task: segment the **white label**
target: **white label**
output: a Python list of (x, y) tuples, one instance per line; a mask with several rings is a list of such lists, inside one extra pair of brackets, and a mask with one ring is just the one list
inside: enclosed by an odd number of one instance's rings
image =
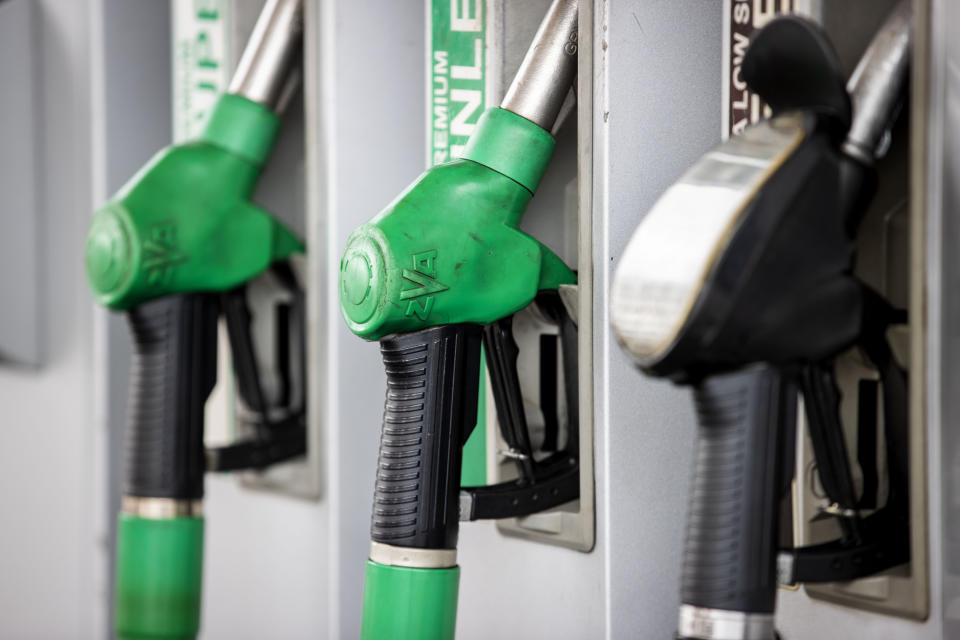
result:
[(178, 142), (194, 138), (200, 133), (219, 94), (226, 90), (230, 79), (229, 0), (175, 0), (172, 7), (173, 51), (173, 121), (174, 141)]

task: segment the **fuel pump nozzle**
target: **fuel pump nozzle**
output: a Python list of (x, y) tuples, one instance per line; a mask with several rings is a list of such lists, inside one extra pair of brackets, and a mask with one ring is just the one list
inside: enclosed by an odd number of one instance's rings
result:
[[(341, 260), (340, 298), (342, 314), (352, 332), (367, 340), (379, 340), (388, 381), (371, 524), (371, 549), (364, 590), (362, 634), (366, 639), (451, 638), (454, 633), (459, 575), (456, 559), (462, 446), (476, 422), (481, 345), (485, 328), (530, 305), (539, 295), (576, 282), (576, 276), (553, 252), (517, 227), (549, 163), (556, 142), (551, 133), (576, 71), (577, 0), (554, 0), (501, 107), (484, 112), (460, 159), (430, 168), (374, 219), (352, 232)], [(509, 338), (501, 362), (510, 369)]]
[[(699, 426), (681, 581), (679, 637), (702, 640), (773, 640), (776, 582), (850, 580), (909, 561), (909, 527), (906, 491), (906, 378), (885, 340), (885, 329), (903, 315), (854, 277), (852, 235), (874, 191), (873, 158), (905, 92), (910, 35), (909, 1), (902, 1), (876, 36), (847, 87), (830, 44), (818, 26), (794, 16), (774, 20), (756, 35), (743, 61), (744, 80), (773, 108), (773, 117), (752, 127), (703, 156), (654, 206), (635, 232), (618, 267), (611, 293), (611, 317), (619, 342), (645, 372), (692, 386)], [(840, 430), (839, 395), (833, 375), (833, 358), (850, 346), (858, 346), (877, 368), (884, 388), (884, 420), (891, 491), (886, 506), (861, 518)], [(798, 391), (802, 391), (820, 476), (844, 535), (838, 541), (812, 547), (778, 550), (779, 503), (793, 476), (793, 448)]]
[[(126, 312), (133, 337), (133, 358), (126, 432), (123, 497), (118, 529), (115, 598), (115, 628), (118, 638), (196, 638), (200, 623), (204, 519), (202, 515), (203, 477), (207, 460), (203, 440), (205, 402), (215, 383), (217, 317), (225, 312), (235, 358), (251, 366), (237, 372), (242, 397), (266, 416), (266, 407), (254, 364), (244, 349), (252, 350), (242, 299), (244, 283), (268, 269), (279, 270), (281, 282), (290, 269), (281, 262), (305, 249), (295, 235), (249, 199), (272, 149), (280, 124), (279, 112), (297, 64), (302, 37), (302, 0), (267, 0), (229, 91), (219, 97), (200, 138), (166, 148), (156, 155), (94, 215), (87, 240), (86, 265), (89, 284), (98, 303)], [(303, 430), (294, 424), (262, 425), (283, 436), (254, 452), (262, 464), (303, 450)], [(237, 450), (222, 452), (239, 467)]]

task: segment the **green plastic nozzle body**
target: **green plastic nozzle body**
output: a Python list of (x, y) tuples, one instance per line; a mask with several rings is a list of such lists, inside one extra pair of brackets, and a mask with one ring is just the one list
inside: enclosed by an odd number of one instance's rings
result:
[(368, 560), (366, 568), (361, 633), (362, 640), (452, 640), (455, 631), (460, 569), (456, 566), (442, 569), (432, 568), (428, 569), (385, 565)]
[(153, 519), (121, 513), (118, 528), (118, 535), (114, 622), (117, 636), (122, 640), (192, 640), (198, 634), (200, 626), (204, 524), (203, 517), (184, 517)]
[(464, 323), (486, 324), (515, 312), (532, 302), (538, 291), (576, 282), (576, 276), (552, 251), (517, 227), (554, 151), (555, 140), (545, 129), (509, 111), (494, 107), (483, 115), (461, 158), (429, 169), (384, 210), (350, 236), (340, 264), (340, 300), (342, 313), (351, 331), (368, 340), (438, 325)]
[(97, 302), (115, 309), (128, 309), (146, 300), (178, 293), (228, 290), (263, 272), (271, 263), (303, 250), (301, 242), (275, 218), (248, 200), (276, 139), (280, 119), (272, 110), (238, 95), (226, 94), (221, 96), (200, 139), (163, 149), (100, 209), (94, 215), (87, 241), (85, 257), (88, 281)]

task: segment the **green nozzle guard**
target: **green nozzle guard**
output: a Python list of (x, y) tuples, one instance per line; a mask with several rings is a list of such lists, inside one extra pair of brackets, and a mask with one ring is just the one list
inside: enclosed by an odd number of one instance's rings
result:
[(484, 113), (461, 159), (431, 168), (370, 222), (356, 229), (349, 239), (340, 266), (340, 300), (342, 313), (352, 332), (368, 340), (443, 324), (466, 323), (487, 324), (529, 305), (538, 291), (576, 282), (576, 277), (551, 250), (516, 228), (552, 157), (555, 141), (547, 131), (514, 113), (496, 107)]
[(120, 640), (193, 640), (199, 631), (200, 621), (204, 522), (203, 518), (183, 517), (164, 519), (148, 519), (121, 513), (118, 530), (115, 611), (115, 630)]
[(222, 291), (238, 285), (263, 271), (273, 262), (304, 250), (301, 242), (269, 214), (248, 201), (275, 140), (279, 126), (278, 116), (263, 106), (234, 94), (221, 95), (199, 140), (164, 148), (104, 206), (95, 213), (88, 236), (85, 257), (88, 280), (96, 300), (109, 307), (124, 310), (150, 299), (170, 294), (198, 291)]
[(367, 560), (363, 599), (363, 614), (361, 630), (361, 640), (453, 640), (455, 632), (459, 578), (459, 567), (440, 569), (425, 569), (383, 565)]

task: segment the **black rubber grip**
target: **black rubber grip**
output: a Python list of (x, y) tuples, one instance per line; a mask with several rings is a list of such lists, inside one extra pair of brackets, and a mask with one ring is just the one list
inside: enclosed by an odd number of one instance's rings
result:
[(209, 294), (190, 294), (162, 298), (139, 305), (128, 313), (134, 350), (131, 374), (125, 449), (125, 495), (142, 497), (163, 497), (179, 499), (200, 499), (203, 494), (204, 453), (203, 438), (205, 402), (215, 384), (218, 305), (217, 297)]
[(699, 427), (684, 550), (681, 596), (682, 603), (699, 607), (755, 613), (772, 613), (775, 607), (779, 509), (782, 488), (783, 440), (796, 416), (796, 389), (783, 374), (771, 367), (715, 376), (700, 383), (694, 391)]
[(481, 331), (478, 325), (459, 324), (435, 327), (411, 333), (390, 336), (381, 340), (381, 351), (387, 374), (387, 391), (381, 436), (371, 529), (373, 541), (404, 547), (451, 549), (456, 547), (459, 518), (459, 492), (463, 442), (476, 423)]

